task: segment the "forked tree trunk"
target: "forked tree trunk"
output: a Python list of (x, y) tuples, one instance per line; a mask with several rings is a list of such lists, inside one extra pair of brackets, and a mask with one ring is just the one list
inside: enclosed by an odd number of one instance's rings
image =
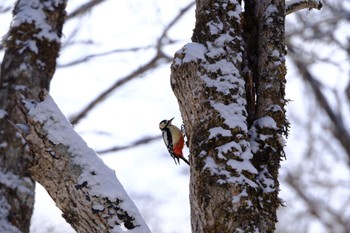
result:
[(30, 221), (33, 209), (34, 199), (34, 182), (29, 174), (28, 167), (30, 166), (32, 159), (26, 144), (16, 129), (11, 123), (23, 123), (24, 119), (17, 106), (17, 102), (18, 94), (21, 93), (33, 99), (38, 99), (39, 93), (44, 89), (48, 89), (52, 77), (55, 71), (56, 61), (59, 52), (61, 32), (65, 16), (65, 1), (49, 1), (42, 3), (38, 0), (19, 0), (16, 3), (13, 13), (13, 20), (8, 34), (4, 37), (5, 53), (1, 68), (0, 87), (0, 200), (0, 232), (29, 232)]
[(1, 128), (1, 151), (0, 163), (1, 167), (0, 206), (0, 232), (12, 233), (17, 232), (28, 232), (34, 200), (34, 182), (31, 177), (43, 185), (63, 213), (63, 216), (77, 232), (123, 232), (146, 233), (151, 232), (134, 204), (116, 178), (114, 172), (105, 165), (92, 149), (88, 148), (86, 144), (76, 133), (44, 89), (48, 89), (50, 81), (54, 73), (60, 45), (60, 40), (62, 28), (65, 17), (65, 0), (50, 1), (30, 0), (19, 0), (16, 5), (14, 12), (14, 17), (9, 33), (5, 39), (6, 50), (1, 69), (0, 104)]
[(276, 220), (276, 211), (280, 203), (278, 196), (279, 187), (278, 178), (279, 161), (285, 156), (283, 150), (284, 140), (282, 135), (286, 133), (288, 124), (285, 117), (285, 95), (284, 90), (286, 69), (285, 64), (284, 29), (285, 6), (284, 1), (245, 1), (245, 11), (243, 15), (240, 1), (228, 0), (196, 0), (196, 24), (191, 43), (186, 45), (176, 53), (172, 67), (171, 84), (179, 103), (186, 130), (190, 149), (191, 171), (190, 191), (192, 231), (197, 233), (228, 232), (274, 232)]

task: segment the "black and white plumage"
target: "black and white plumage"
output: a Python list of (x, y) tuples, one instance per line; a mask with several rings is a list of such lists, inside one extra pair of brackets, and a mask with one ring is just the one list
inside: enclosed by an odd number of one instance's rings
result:
[(169, 152), (169, 153), (174, 160), (176, 164), (179, 164), (180, 158), (184, 161), (189, 165), (190, 165), (189, 161), (183, 156), (182, 150), (184, 146), (184, 137), (180, 129), (174, 125), (170, 124), (174, 118), (173, 118), (169, 120), (164, 120), (160, 122), (159, 127), (162, 132), (162, 136), (165, 144)]

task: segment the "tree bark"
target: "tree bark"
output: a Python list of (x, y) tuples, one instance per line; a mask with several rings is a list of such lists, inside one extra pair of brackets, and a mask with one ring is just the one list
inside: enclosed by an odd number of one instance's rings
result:
[(263, 221), (265, 232), (273, 232), (277, 221), (276, 211), (281, 203), (278, 197), (279, 188), (278, 171), (280, 166), (280, 162), (285, 156), (283, 148), (285, 143), (283, 135), (287, 136), (289, 124), (286, 118), (286, 112), (285, 107), (286, 103), (285, 96), (286, 71), (285, 58), (286, 53), (284, 35), (285, 30), (284, 26), (285, 16), (285, 1), (276, 1), (272, 0), (256, 2), (254, 9), (254, 16), (259, 24), (251, 26), (258, 30), (258, 37), (255, 46), (257, 46), (257, 53), (253, 55), (257, 59), (256, 66), (256, 78), (254, 82), (256, 99), (256, 103), (252, 126), (250, 128), (250, 132), (251, 142), (254, 154), (253, 161), (254, 166), (258, 169), (259, 175), (255, 178), (261, 189), (259, 197), (260, 205), (264, 207), (260, 211), (260, 215)]
[(3, 40), (5, 53), (1, 68), (0, 87), (0, 123), (1, 127), (0, 136), (0, 219), (0, 232), (29, 232), (29, 227), (34, 201), (34, 182), (28, 171), (32, 158), (24, 141), (10, 122), (15, 122), (19, 123), (24, 121), (23, 117), (16, 106), (16, 95), (20, 92), (34, 99), (38, 99), (39, 94), (42, 89), (48, 89), (52, 77), (54, 73), (60, 45), (60, 38), (62, 34), (62, 28), (65, 16), (65, 1), (52, 1), (43, 3), (38, 0), (19, 0), (16, 3), (13, 13), (13, 19), (9, 31)]
[(276, 211), (280, 203), (278, 196), (279, 187), (278, 178), (279, 161), (284, 157), (283, 147), (284, 140), (282, 135), (287, 133), (288, 124), (285, 117), (285, 107), (284, 91), (286, 70), (285, 66), (284, 25), (285, 10), (284, 1), (245, 1), (246, 8), (243, 16), (240, 1), (197, 0), (196, 23), (191, 43), (186, 45), (176, 53), (172, 66), (171, 85), (178, 100), (185, 127), (190, 149), (191, 171), (190, 191), (192, 228), (192, 232), (274, 232), (276, 220)]
[[(2, 131), (1, 135), (1, 190), (0, 203), (1, 211), (0, 232), (29, 232), (29, 226), (34, 200), (34, 183), (33, 178), (44, 186), (63, 213), (64, 218), (79, 232), (124, 232), (128, 231), (144, 233), (150, 231), (133, 203), (117, 180), (113, 171), (106, 167), (92, 149), (88, 148), (82, 140), (74, 131), (69, 123), (60, 112), (50, 97), (45, 98), (47, 94), (44, 90), (48, 88), (56, 67), (56, 60), (60, 46), (60, 38), (65, 15), (65, 1), (52, 1), (48, 3), (37, 0), (17, 1), (14, 11), (14, 16), (9, 33), (5, 38), (6, 51), (1, 70), (0, 111)], [(30, 98), (20, 100), (24, 96)]]
[(116, 178), (114, 171), (107, 167), (91, 148), (88, 148), (86, 144), (82, 139), (74, 130), (71, 125), (60, 111), (50, 96), (45, 95), (41, 98), (40, 102), (24, 99), (20, 102), (24, 103), (21, 108), (27, 123), (26, 125), (17, 125), (34, 155), (32, 165), (29, 170), (34, 179), (44, 187), (53, 199), (58, 207), (62, 210), (63, 216), (66, 220), (77, 232), (85, 233), (102, 232), (132, 232), (146, 233), (151, 232), (139, 213), (136, 207)]

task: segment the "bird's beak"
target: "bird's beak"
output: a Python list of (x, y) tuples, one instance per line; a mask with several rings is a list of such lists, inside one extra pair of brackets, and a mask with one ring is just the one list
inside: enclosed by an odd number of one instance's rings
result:
[(174, 118), (174, 117), (170, 119), (169, 122), (170, 124)]

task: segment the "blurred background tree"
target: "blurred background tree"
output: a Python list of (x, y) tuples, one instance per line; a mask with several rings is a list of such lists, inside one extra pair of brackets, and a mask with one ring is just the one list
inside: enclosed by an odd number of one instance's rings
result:
[[(174, 52), (190, 40), (194, 23), (194, 3), (190, 1), (147, 1), (137, 0), (118, 2), (108, 0), (68, 1), (68, 13), (57, 70), (51, 84), (51, 93), (60, 107), (89, 145), (99, 151), (105, 161), (116, 173), (139, 207), (154, 232), (190, 232), (188, 190), (188, 168), (174, 166), (160, 138), (158, 127), (159, 121), (175, 116), (176, 124), (182, 124), (177, 103), (169, 84), (170, 65)], [(321, 12), (303, 10), (287, 17), (286, 28), (286, 41), (288, 49), (287, 64), (287, 96), (290, 100), (287, 109), (291, 130), (287, 143), (286, 152), (287, 160), (283, 161), (280, 171), (281, 191), (280, 195), (286, 206), (280, 208), (277, 232), (350, 232), (350, 180), (349, 176), (350, 138), (348, 126), (350, 93), (349, 76), (350, 0), (324, 0), (324, 6)], [(44, 191), (37, 186), (37, 200), (31, 227), (31, 232), (69, 232), (69, 226), (63, 224), (54, 208), (50, 208)], [(6, 34), (11, 18), (12, 1), (2, 1), (0, 8), (1, 34)]]

